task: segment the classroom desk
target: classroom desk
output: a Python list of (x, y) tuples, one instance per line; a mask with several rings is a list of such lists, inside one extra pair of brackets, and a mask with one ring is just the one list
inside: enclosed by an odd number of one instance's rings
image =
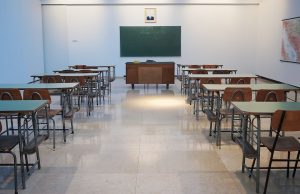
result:
[[(88, 92), (87, 93), (88, 99), (87, 108), (87, 112), (89, 116), (92, 109), (92, 104), (93, 106), (92, 99), (95, 95), (97, 98), (97, 103), (98, 105), (98, 100), (99, 98), (101, 103), (101, 94), (104, 100), (105, 91), (104, 93), (104, 89), (105, 90), (102, 86), (101, 80), (99, 77), (100, 73), (56, 73), (54, 74), (41, 74), (31, 75), (31, 78), (32, 76), (34, 80), (37, 78), (41, 79), (44, 76), (58, 75), (62, 77), (62, 78), (69, 77), (83, 77), (87, 79), (87, 83), (86, 84)], [(94, 83), (94, 79), (96, 81), (96, 85), (92, 83)], [(102, 92), (103, 90), (103, 96), (102, 94), (101, 90)]]
[(189, 71), (198, 70), (204, 70), (208, 72), (210, 74), (214, 73), (212, 72), (216, 70), (229, 71), (231, 75), (231, 73), (235, 73), (236, 75), (237, 70), (235, 69), (228, 69), (212, 68), (192, 68), (186, 67), (181, 69), (181, 93), (183, 92), (184, 86), (186, 86), (188, 84), (188, 80), (187, 76), (189, 73)]
[[(236, 140), (242, 148), (243, 153), (242, 166), (242, 171), (243, 173), (246, 167), (247, 171), (249, 167), (247, 167), (245, 162), (246, 158), (256, 158), (257, 162), (256, 163), (256, 192), (259, 192), (260, 170), (262, 168), (260, 165), (260, 149), (261, 127), (260, 116), (271, 115), (277, 110), (300, 110), (300, 102), (232, 102), (233, 107), (235, 112), (236, 110), (242, 117), (242, 134), (236, 137)], [(248, 119), (251, 115), (257, 118), (257, 130), (255, 131), (256, 135), (256, 142), (249, 143), (248, 138), (249, 140), (248, 133), (248, 122), (247, 124)]]
[[(108, 70), (109, 82), (110, 82), (114, 81), (116, 76), (115, 71), (115, 65), (100, 65), (96, 66), (85, 66), (88, 68), (94, 69), (107, 68)], [(68, 66), (69, 69), (74, 69), (77, 67), (75, 66)], [(111, 85), (110, 83), (110, 88), (109, 88), (111, 92)]]
[(254, 78), (256, 84), (258, 76), (257, 75), (249, 74), (189, 74), (188, 76), (187, 74), (188, 82), (188, 91), (187, 102), (189, 103), (191, 102), (192, 90), (192, 83), (191, 85), (192, 80), (195, 80), (203, 78), (216, 78), (225, 79), (226, 84), (227, 82), (227, 80), (233, 78), (245, 77), (250, 78)]
[(294, 100), (296, 103), (297, 99), (297, 91), (299, 91), (300, 89), (299, 87), (297, 87), (287, 84), (203, 84), (203, 89), (208, 92), (222, 92), (227, 88), (251, 88), (252, 91), (256, 91), (264, 89), (265, 90), (283, 90), (287, 92), (293, 91), (295, 94)]
[[(71, 70), (75, 73), (95, 73), (106, 72), (110, 71), (106, 68), (100, 68), (96, 69), (73, 69)], [(52, 72), (57, 73), (64, 73), (63, 71), (65, 70), (55, 70)], [(81, 72), (86, 70), (87, 71), (91, 71), (89, 72)]]
[(72, 117), (74, 112), (73, 107), (72, 98), (73, 90), (79, 86), (79, 83), (36, 83), (34, 84), (0, 84), (0, 89), (10, 89), (12, 88), (21, 90), (28, 89), (41, 89), (56, 90), (60, 90), (62, 93), (62, 102), (63, 116), (71, 113)]
[[(98, 80), (101, 86), (107, 88), (108, 93), (112, 92), (111, 91), (111, 82), (116, 78), (112, 77), (111, 78), (111, 73), (109, 68), (105, 67), (99, 67), (96, 69), (71, 69), (75, 72), (73, 73), (81, 73), (85, 74), (85, 72), (81, 72), (87, 70), (87, 71), (91, 71), (93, 73), (99, 73)], [(62, 72), (60, 71), (54, 71), (52, 72), (58, 73)]]
[[(33, 166), (38, 165), (39, 170), (41, 167), (39, 154), (38, 145), (37, 143), (41, 143), (45, 138), (45, 136), (39, 135), (37, 129), (36, 117), (36, 113), (40, 110), (44, 108), (46, 108), (48, 101), (46, 100), (0, 100), (0, 113), (14, 113), (18, 114), (18, 130), (19, 142), (24, 142), (23, 139), (27, 142), (23, 146), (23, 143), (19, 143), (21, 169), (22, 185), (25, 190), (25, 183), (24, 160), (24, 154), (32, 154), (25, 151), (29, 149), (29, 148), (33, 149), (37, 156), (37, 160), (34, 164), (30, 164)], [(30, 115), (31, 115), (33, 132), (33, 136), (31, 136), (31, 139), (24, 138), (22, 137), (21, 124), (21, 118), (23, 114)], [(48, 125), (47, 123), (47, 127), (49, 127)]]
[[(194, 65), (177, 64), (176, 65), (176, 71), (177, 79), (178, 77), (180, 81), (182, 77), (182, 73), (181, 75), (182, 71), (182, 68), (186, 68)], [(218, 65), (218, 70), (222, 70), (219, 68), (223, 68), (223, 65)], [(199, 65), (201, 69), (203, 66), (203, 65)]]

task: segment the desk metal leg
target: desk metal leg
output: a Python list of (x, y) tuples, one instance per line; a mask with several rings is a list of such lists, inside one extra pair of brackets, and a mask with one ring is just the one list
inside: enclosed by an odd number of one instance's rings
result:
[(248, 117), (247, 115), (243, 115), (242, 118), (242, 139), (243, 143), (242, 150), (243, 155), (242, 158), (243, 156), (242, 161), (242, 172), (244, 173), (246, 165), (245, 162), (245, 148), (247, 139), (246, 135), (247, 137), (247, 123)]
[(21, 172), (22, 186), (24, 190), (26, 188), (25, 181), (24, 163), (24, 159), (23, 158), (24, 154), (23, 149), (24, 148), (22, 135), (21, 128), (21, 116), (22, 118), (21, 114), (18, 114), (18, 128), (19, 140), (19, 144), (20, 158), (21, 168)]
[(260, 143), (261, 135), (261, 125), (260, 116), (257, 116), (257, 155), (256, 172), (256, 192), (259, 193), (259, 189), (260, 177), (260, 145), (261, 141)]

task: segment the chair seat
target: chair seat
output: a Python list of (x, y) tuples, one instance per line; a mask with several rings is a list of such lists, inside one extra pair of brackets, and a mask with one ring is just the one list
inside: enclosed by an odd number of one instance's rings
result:
[[(275, 148), (275, 151), (299, 151), (300, 149), (300, 144), (298, 140), (296, 138), (292, 137), (279, 137)], [(265, 146), (270, 150), (271, 150), (274, 143), (275, 137), (261, 137), (261, 143)]]
[(10, 152), (19, 142), (19, 137), (17, 136), (0, 136), (0, 152)]
[(36, 137), (36, 141), (33, 139), (25, 145), (23, 149), (24, 151), (24, 153), (28, 154), (32, 154), (36, 152), (36, 148), (44, 141), (49, 138), (48, 137), (47, 135), (39, 135)]
[(220, 112), (221, 115), (232, 115), (233, 109), (221, 109)]
[(217, 117), (215, 113), (211, 112), (213, 111), (209, 109), (205, 109), (204, 112), (206, 114), (209, 121), (216, 122), (217, 121)]
[[(50, 118), (55, 116), (61, 113), (63, 111), (60, 109), (49, 109), (47, 112), (48, 117), (50, 117)], [(46, 117), (46, 111), (44, 110), (42, 110), (38, 112), (38, 117)]]

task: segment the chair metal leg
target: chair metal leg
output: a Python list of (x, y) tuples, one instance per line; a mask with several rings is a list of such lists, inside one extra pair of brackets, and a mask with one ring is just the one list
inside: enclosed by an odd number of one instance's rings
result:
[(52, 120), (53, 126), (53, 150), (55, 150), (55, 146), (56, 140), (55, 135), (56, 137), (55, 126), (55, 122), (53, 118), (48, 118)]
[(268, 185), (269, 179), (271, 168), (272, 162), (273, 160), (274, 150), (271, 150), (271, 154), (268, 168), (266, 179), (265, 183), (264, 190), (263, 194), (267, 194), (266, 193)]
[(210, 127), (209, 136), (213, 135), (212, 134), (212, 122), (210, 120)]
[(289, 166), (290, 162), (290, 153), (288, 150), (288, 154), (287, 167), (287, 175), (286, 175), (288, 179), (289, 175), (289, 170), (290, 164)]
[(249, 173), (249, 178), (251, 178), (253, 171), (256, 160), (256, 158), (254, 158), (251, 166), (250, 175)]
[(298, 151), (298, 152), (295, 164), (293, 172), (293, 178), (295, 175), (296, 171), (299, 159), (300, 151)]
[(39, 152), (38, 146), (36, 146), (36, 154), (38, 165), (38, 169), (41, 169), (40, 157)]
[(74, 134), (73, 122), (73, 118), (70, 119), (71, 125), (71, 134)]
[(16, 155), (12, 152), (8, 152), (13, 156), (14, 166), (14, 180), (15, 194), (19, 193), (18, 192), (18, 186), (17, 171), (17, 159)]
[(65, 120), (64, 116), (62, 116), (62, 120), (63, 128), (62, 127), (63, 131), (63, 139), (65, 143), (66, 141), (66, 133), (65, 124)]

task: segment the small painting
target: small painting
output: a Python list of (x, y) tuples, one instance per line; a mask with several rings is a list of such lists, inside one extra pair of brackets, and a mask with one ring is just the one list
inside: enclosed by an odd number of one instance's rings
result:
[(145, 8), (145, 23), (156, 23), (157, 20), (156, 15), (156, 8)]

